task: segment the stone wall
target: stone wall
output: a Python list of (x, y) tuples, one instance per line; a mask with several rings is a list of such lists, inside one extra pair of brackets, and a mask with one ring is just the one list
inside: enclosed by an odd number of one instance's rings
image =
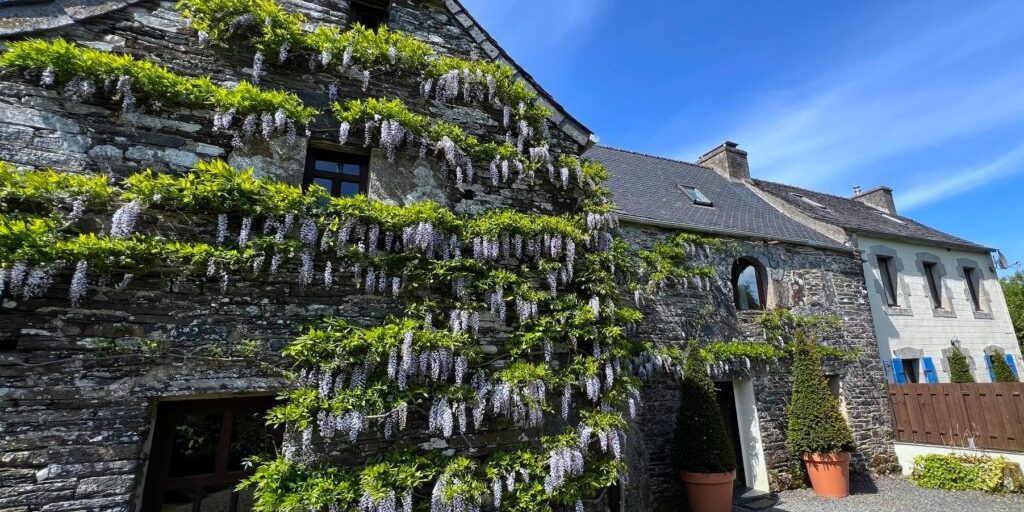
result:
[[(255, 282), (235, 275), (224, 292), (217, 283), (181, 277), (179, 269), (166, 268), (138, 276), (124, 289), (116, 286), (123, 276), (113, 275), (106, 285), (94, 286), (81, 309), (68, 304), (69, 272), (61, 272), (45, 296), (27, 301), (8, 295), (0, 303), (0, 511), (138, 510), (157, 403), (164, 400), (274, 394), (287, 385), (278, 372), (237, 355), (244, 340), (256, 340), (267, 354), (276, 354), (307, 322), (332, 315), (370, 326), (403, 312), (400, 303), (359, 292), (350, 280), (328, 290), (297, 285), (295, 262), (288, 262), (276, 276)], [(117, 102), (100, 97), (81, 102), (36, 85), (37, 78), (6, 70), (0, 74), (0, 159), (24, 166), (80, 172), (106, 172), (119, 177), (147, 168), (164, 173), (184, 173), (200, 160), (220, 157), (237, 166), (254, 166), (258, 174), (296, 185), (301, 183), (307, 146), (336, 147), (337, 122), (322, 115), (292, 146), (283, 138), (236, 148), (229, 134), (212, 130), (212, 111), (152, 109), (125, 115)], [(48, 29), (6, 37), (61, 37), (104, 50), (130, 53), (186, 75), (210, 75), (222, 86), (251, 78), (252, 48), (203, 47), (171, 1), (120, 2), (115, 9), (71, 23), (24, 19), (20, 24), (5, 20), (6, 33)], [(561, 213), (577, 209), (576, 192), (557, 189), (541, 178), (536, 185), (492, 186), (480, 179), (460, 189), (432, 156), (419, 160), (414, 149), (400, 154), (393, 164), (376, 150), (371, 152), (370, 197), (399, 205), (430, 198), (464, 214), (504, 207), (524, 212)], [(328, 85), (337, 83), (340, 98), (398, 96), (414, 110), (455, 123), (482, 140), (502, 140), (502, 111), (480, 105), (446, 104), (421, 98), (416, 78), (401, 75), (376, 77), (364, 93), (359, 79), (333, 77), (295, 64), (266, 68), (260, 86), (295, 91), (309, 106), (326, 107)], [(455, 2), (398, 0), (392, 8), (391, 26), (431, 44), (441, 53), (488, 59), (499, 51), (465, 14), (454, 14)], [(204, 242), (215, 239), (216, 219), (145, 213), (138, 229)], [(316, 23), (347, 23), (347, 1), (284, 2)], [(588, 137), (556, 111), (549, 128), (553, 151), (577, 154)], [(495, 429), (474, 440), (475, 446), (519, 443), (520, 435)], [(354, 462), (383, 449), (379, 444), (363, 443)], [(86, 219), (100, 229), (109, 223), (109, 212)], [(353, 139), (345, 149), (360, 152), (363, 140)], [(241, 219), (231, 218), (230, 231), (237, 234)], [(484, 340), (484, 350), (495, 350), (494, 340)]]
[[(866, 471), (875, 457), (891, 455), (891, 424), (884, 377), (875, 342), (871, 314), (861, 276), (861, 263), (853, 252), (839, 252), (794, 245), (747, 240), (729, 240), (738, 246), (736, 254), (717, 253), (712, 260), (719, 280), (710, 293), (670, 286), (643, 307), (645, 319), (636, 336), (664, 343), (683, 343), (695, 337), (704, 341), (765, 340), (757, 321), (759, 312), (736, 312), (730, 283), (733, 264), (738, 257), (754, 257), (767, 269), (769, 306), (793, 308), (798, 311), (837, 315), (842, 319), (842, 339), (828, 340), (829, 345), (858, 350), (862, 357), (851, 363), (828, 361), (826, 374), (838, 377), (844, 408), (855, 434), (858, 449), (853, 462), (855, 470)], [(630, 438), (630, 467), (643, 476), (628, 483), (625, 503), (643, 503), (629, 510), (677, 510), (682, 502), (681, 487), (671, 459), (675, 415), (679, 405), (678, 383), (667, 376), (647, 383), (643, 391), (644, 408), (635, 425), (635, 435)], [(786, 409), (790, 396), (789, 366), (781, 362), (769, 364), (736, 365), (712, 368), (712, 379), (721, 382), (745, 379), (753, 382), (765, 460), (770, 474), (788, 473), (793, 460), (785, 446)], [(648, 247), (670, 235), (667, 231), (629, 224), (619, 233), (635, 247)]]

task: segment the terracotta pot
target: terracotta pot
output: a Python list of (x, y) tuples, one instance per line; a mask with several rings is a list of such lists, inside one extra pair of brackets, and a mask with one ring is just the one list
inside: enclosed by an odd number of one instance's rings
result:
[(681, 472), (680, 476), (687, 494), (690, 512), (732, 512), (733, 487), (736, 471), (726, 473), (711, 473), (713, 474)]
[(832, 498), (841, 498), (849, 496), (850, 478), (849, 469), (850, 453), (842, 452), (838, 453), (808, 453), (803, 456), (809, 478), (815, 492), (818, 496)]

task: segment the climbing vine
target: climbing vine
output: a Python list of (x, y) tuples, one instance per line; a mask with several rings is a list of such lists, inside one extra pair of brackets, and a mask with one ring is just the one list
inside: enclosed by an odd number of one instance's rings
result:
[(227, 45), (236, 37), (248, 40), (256, 49), (253, 66), (254, 79), (258, 79), (267, 57), (281, 65), (290, 59), (306, 58), (311, 68), (319, 67), (335, 73), (352, 73), (360, 76), (365, 90), (373, 72), (403, 72), (421, 75), (420, 91), (423, 96), (451, 102), (461, 95), (465, 100), (492, 104), (504, 110), (504, 127), (517, 129), (521, 137), (540, 134), (550, 113), (544, 108), (533, 104), (536, 95), (515, 77), (514, 71), (505, 64), (437, 55), (429, 45), (410, 36), (383, 26), (373, 31), (357, 24), (347, 31), (328, 26), (320, 26), (309, 32), (302, 30), (306, 19), (301, 14), (289, 12), (273, 0), (179, 0), (178, 6), (197, 32), (201, 41)]
[(304, 125), (311, 121), (317, 110), (307, 106), (293, 93), (260, 89), (244, 81), (231, 89), (215, 85), (208, 77), (194, 78), (181, 76), (153, 63), (126, 55), (99, 51), (60, 39), (52, 41), (32, 40), (12, 42), (0, 57), (0, 68), (16, 68), (38, 73), (40, 84), (49, 87), (62, 87), (68, 95), (80, 98), (102, 97), (119, 101), (125, 113), (133, 113), (143, 102), (151, 106), (173, 107), (177, 106), (207, 108), (217, 111), (214, 127), (226, 130), (237, 124), (245, 137), (260, 135), (268, 139), (276, 134), (296, 135), (296, 124)]
[[(305, 191), (214, 161), (200, 163), (193, 172), (178, 177), (143, 171), (116, 183), (106, 177), (0, 166), (0, 283), (9, 284), (0, 294), (42, 295), (60, 269), (74, 269), (69, 297), (74, 306), (86, 301), (97, 272), (122, 272), (129, 287), (131, 275), (153, 268), (178, 268), (228, 283), (229, 273), (276, 272), (286, 258), (298, 260), (300, 285), (332, 288), (348, 273), (353, 287), (407, 303), (407, 312), (373, 327), (330, 317), (314, 323), (282, 351), (296, 385), (269, 414), (270, 423), (286, 425), (290, 433), (285, 452), (276, 458), (254, 461), (258, 510), (303, 510), (331, 504), (383, 511), (412, 506), (413, 497), (427, 493), (436, 510), (472, 509), (487, 501), (504, 510), (549, 510), (553, 504), (572, 505), (619, 478), (625, 427), (624, 413), (636, 414), (640, 389), (632, 364), (644, 351), (627, 333), (642, 318), (639, 311), (618, 304), (619, 288), (636, 277), (627, 244), (612, 240), (607, 230), (615, 224), (609, 212), (559, 216), (498, 210), (475, 216), (460, 216), (432, 202), (395, 207), (361, 197), (331, 198), (315, 186)], [(319, 457), (321, 443), (352, 443), (369, 434), (389, 439), (405, 431), (411, 415), (421, 415), (428, 435), (444, 439), (498, 426), (534, 429), (557, 417), (569, 427), (517, 452), (498, 451), (482, 461), (422, 452), (411, 440), (400, 441), (386, 458), (349, 470), (324, 466)], [(164, 215), (216, 215), (216, 227), (203, 241), (166, 239), (146, 228)], [(489, 357), (480, 349), (493, 325), (514, 327), (504, 346), (507, 356)], [(111, 215), (99, 232), (82, 232), (85, 212), (96, 218)]]

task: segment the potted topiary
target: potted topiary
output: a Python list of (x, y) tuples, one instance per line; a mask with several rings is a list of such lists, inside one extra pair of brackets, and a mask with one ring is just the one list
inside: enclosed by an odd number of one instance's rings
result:
[(737, 474), (733, 447), (727, 434), (716, 397), (714, 385), (708, 374), (706, 362), (696, 341), (691, 341), (687, 350), (681, 387), (681, 402), (676, 430), (675, 458), (692, 512), (730, 512), (732, 507), (733, 483)]
[(807, 340), (804, 332), (797, 330), (793, 350), (792, 397), (788, 412), (787, 444), (792, 453), (802, 458), (806, 466), (808, 476), (817, 495), (824, 497), (844, 497), (849, 495), (849, 470), (850, 452), (855, 448), (852, 431), (842, 415), (838, 399), (832, 394), (823, 372), (820, 353), (815, 344)]

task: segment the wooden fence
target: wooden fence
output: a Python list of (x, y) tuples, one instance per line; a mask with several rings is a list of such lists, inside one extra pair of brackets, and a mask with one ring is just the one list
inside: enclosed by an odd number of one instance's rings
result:
[(905, 442), (940, 445), (953, 448), (972, 448), (1024, 452), (1024, 383), (999, 383), (995, 384), (911, 384), (889, 385), (889, 395), (895, 423), (897, 442)]

